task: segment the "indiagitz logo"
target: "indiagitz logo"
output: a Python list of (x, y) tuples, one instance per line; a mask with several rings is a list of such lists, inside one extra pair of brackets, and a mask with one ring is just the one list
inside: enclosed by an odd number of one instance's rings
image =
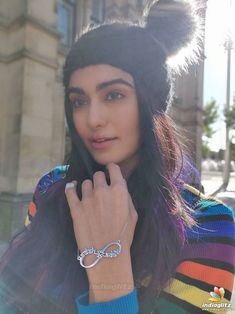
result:
[[(202, 306), (202, 310), (205, 311), (209, 311), (212, 309), (218, 311), (231, 310), (231, 306), (232, 304), (227, 302), (224, 298), (225, 293), (225, 289), (222, 287), (219, 288), (215, 286), (213, 292), (212, 290), (209, 294), (210, 296), (209, 301), (211, 301), (211, 303), (203, 303)], [(223, 300), (224, 299), (224, 302), (220, 302)]]
[(224, 288), (220, 287), (222, 288), (214, 287), (214, 291), (212, 292), (210, 292), (211, 299), (210, 297), (209, 299), (210, 301), (215, 302), (219, 302), (223, 299), (225, 292)]

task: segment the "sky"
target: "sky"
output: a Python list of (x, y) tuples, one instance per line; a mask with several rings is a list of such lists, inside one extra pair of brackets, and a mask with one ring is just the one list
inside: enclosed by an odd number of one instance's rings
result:
[[(232, 29), (232, 35), (234, 39), (234, 47), (235, 45), (235, 0), (208, 0), (207, 9), (205, 43), (205, 52), (206, 58), (205, 62), (204, 83), (204, 104), (214, 98), (220, 106), (220, 111), (222, 112), (226, 99), (227, 62), (227, 54), (223, 46), (224, 40), (226, 33), (226, 28), (228, 28), (228, 24), (230, 24), (230, 29)], [(214, 127), (215, 133), (209, 145), (212, 150), (217, 151), (221, 148), (225, 148), (225, 129), (222, 116)], [(231, 60), (231, 105), (235, 92), (235, 47), (232, 51)], [(228, 23), (229, 19), (232, 23)]]

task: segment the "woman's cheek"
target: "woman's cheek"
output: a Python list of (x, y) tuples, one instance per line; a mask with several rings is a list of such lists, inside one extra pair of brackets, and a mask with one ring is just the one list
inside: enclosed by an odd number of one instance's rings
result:
[(73, 119), (74, 125), (77, 131), (79, 131), (80, 134), (80, 129), (81, 129), (85, 128), (83, 127), (84, 121), (85, 121), (83, 116), (82, 113), (79, 113), (79, 115), (76, 111), (74, 114), (73, 112)]

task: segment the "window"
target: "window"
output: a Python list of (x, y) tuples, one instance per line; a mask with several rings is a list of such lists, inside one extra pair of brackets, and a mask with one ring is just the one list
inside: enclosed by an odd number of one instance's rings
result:
[(102, 23), (104, 20), (104, 13), (105, 1), (103, 0), (94, 0), (92, 1), (91, 12), (91, 18), (90, 16), (91, 22), (98, 23)]
[(60, 39), (61, 44), (64, 46), (69, 47), (72, 45), (74, 37), (75, 31), (75, 27), (76, 7), (76, 1), (74, 0), (57, 0), (57, 27), (58, 31), (63, 35)]

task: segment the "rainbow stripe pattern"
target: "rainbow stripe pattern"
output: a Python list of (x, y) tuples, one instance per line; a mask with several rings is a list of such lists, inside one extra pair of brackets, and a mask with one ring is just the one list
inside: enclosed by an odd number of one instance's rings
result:
[[(218, 313), (218, 308), (212, 308), (205, 310), (201, 309), (204, 303), (217, 302), (229, 303), (232, 294), (234, 278), (235, 264), (235, 234), (234, 215), (231, 209), (215, 199), (200, 199), (189, 190), (185, 190), (183, 194), (184, 198), (191, 204), (195, 204), (194, 210), (194, 216), (198, 224), (192, 229), (187, 230), (188, 242), (183, 251), (181, 260), (170, 283), (164, 290), (156, 301), (155, 306), (155, 313), (164, 314), (185, 314), (214, 313)], [(220, 308), (219, 313), (227, 314), (227, 310)]]
[[(152, 309), (151, 314), (187, 314), (218, 313), (218, 309), (214, 308), (203, 310), (201, 306), (205, 303), (229, 303), (232, 294), (235, 268), (235, 228), (233, 211), (218, 200), (207, 197), (192, 187), (186, 185), (182, 195), (190, 207), (194, 209), (194, 217), (198, 224), (192, 228), (187, 230), (187, 236), (188, 240), (182, 252), (181, 258), (174, 275), (168, 286), (162, 291), (159, 297), (155, 300), (154, 309)], [(37, 194), (44, 194), (55, 183), (59, 180), (65, 178), (68, 167), (64, 166), (56, 168), (40, 180), (35, 192)], [(26, 219), (26, 225), (29, 225), (31, 220), (36, 213), (35, 194), (33, 200), (29, 205), (28, 216)], [(147, 286), (150, 279), (148, 275), (144, 281), (140, 284), (143, 286)], [(140, 309), (139, 314), (148, 314), (139, 303)], [(226, 309), (220, 308), (219, 314), (223, 314), (228, 313)]]

